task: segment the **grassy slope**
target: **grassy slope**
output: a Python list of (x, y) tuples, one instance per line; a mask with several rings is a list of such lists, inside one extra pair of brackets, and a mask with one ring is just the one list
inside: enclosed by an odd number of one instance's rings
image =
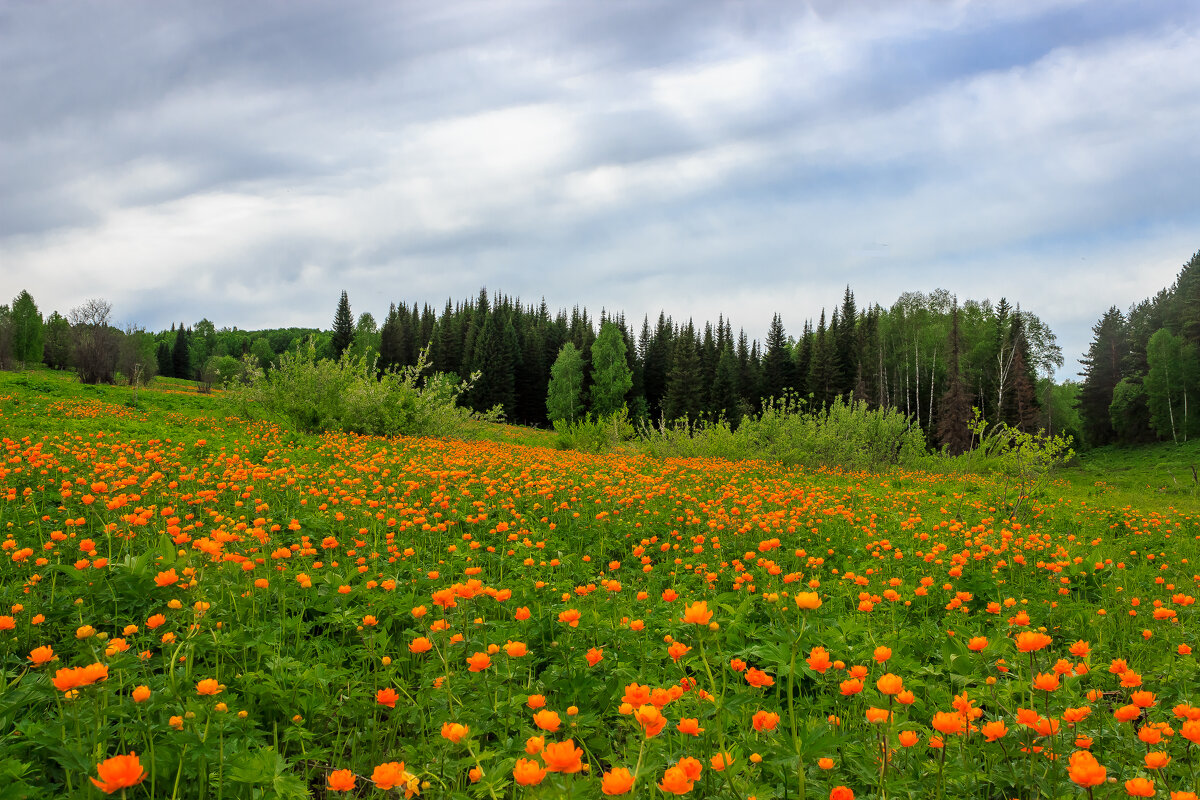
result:
[[(1200, 510), (1200, 487), (1194, 482), (1192, 468), (1200, 469), (1200, 440), (1183, 444), (1163, 443), (1133, 447), (1110, 446), (1081, 453), (1076, 463), (1056, 474), (1055, 493), (1070, 495), (1093, 504), (1100, 502), (1115, 508), (1130, 506), (1145, 510)], [(0, 395), (31, 393), (48, 402), (65, 398), (94, 399), (120, 405), (133, 405), (133, 390), (122, 386), (84, 386), (75, 380), (73, 373), (38, 369), (18, 373), (0, 372)], [(191, 411), (215, 415), (233, 413), (218, 402), (219, 394), (200, 395), (191, 381), (157, 378), (151, 387), (138, 391), (137, 408), (150, 414)], [(555, 447), (555, 433), (527, 427), (479, 422), (469, 426), (466, 438), (549, 448)]]

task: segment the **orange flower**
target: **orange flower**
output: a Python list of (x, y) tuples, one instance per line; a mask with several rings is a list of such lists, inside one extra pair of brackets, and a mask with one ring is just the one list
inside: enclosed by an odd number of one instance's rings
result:
[(581, 616), (581, 612), (575, 609), (569, 609), (562, 612), (558, 615), (558, 621), (568, 625), (571, 627), (578, 627)]
[(971, 637), (968, 643), (968, 647), (971, 651), (978, 652), (983, 650), (988, 646), (989, 642), (987, 638), (982, 636)]
[(63, 668), (58, 670), (52, 680), (52, 683), (58, 691), (67, 692), (77, 688), (83, 685), (83, 678), (81, 668)]
[(1090, 715), (1091, 711), (1090, 707), (1085, 706), (1083, 707), (1065, 709), (1062, 715), (1064, 721), (1073, 724), (1083, 721), (1086, 717)]
[(914, 731), (908, 730), (900, 732), (898, 737), (899, 743), (904, 747), (910, 747), (914, 746), (918, 743), (920, 738), (919, 734)]
[(520, 758), (516, 760), (513, 772), (513, 778), (520, 785), (535, 785), (540, 783), (546, 776), (547, 770), (541, 767), (536, 760)]
[(829, 795), (829, 800), (854, 800), (854, 791), (847, 786), (841, 785), (832, 788)]
[(637, 709), (634, 713), (634, 717), (643, 728), (647, 738), (651, 738), (657, 735), (668, 722), (657, 706), (650, 704), (644, 704)]
[(606, 796), (614, 796), (627, 793), (634, 787), (635, 779), (631, 772), (626, 768), (617, 768), (603, 774), (601, 789)]
[(387, 687), (376, 692), (376, 702), (389, 708), (394, 708), (399, 698), (399, 694), (391, 687)]
[(681, 642), (676, 641), (671, 644), (668, 649), (668, 653), (673, 660), (677, 661), (684, 655), (691, 650), (691, 647), (685, 645)]
[(714, 613), (708, 610), (706, 601), (697, 601), (688, 606), (685, 610), (681, 621), (685, 623), (704, 625), (708, 625)]
[(409, 643), (408, 648), (412, 653), (417, 654), (423, 653), (431, 650), (433, 646), (429, 639), (420, 636), (415, 638)]
[(1022, 652), (1026, 653), (1040, 650), (1049, 645), (1052, 641), (1051, 637), (1038, 631), (1024, 631), (1017, 635), (1016, 642), (1017, 648)]
[(527, 739), (526, 744), (524, 749), (527, 754), (531, 755), (535, 755), (541, 752), (544, 747), (544, 736), (532, 736)]
[(178, 583), (180, 579), (173, 568), (169, 570), (157, 573), (155, 578), (155, 582), (158, 587), (166, 587)]
[(727, 752), (714, 754), (710, 759), (710, 766), (716, 771), (720, 772), (733, 763), (733, 757)]
[(873, 658), (877, 663), (881, 664), (887, 661), (892, 655), (892, 650), (885, 646), (879, 646), (874, 649)]
[(1050, 692), (1057, 690), (1060, 686), (1060, 680), (1058, 675), (1050, 673), (1038, 673), (1033, 680), (1033, 688), (1038, 690)]
[(753, 715), (752, 724), (755, 730), (759, 732), (775, 730), (780, 718), (777, 713), (760, 710)]
[[(404, 786), (410, 790), (415, 777), (406, 771), (404, 762), (387, 762), (374, 768), (371, 779), (378, 789), (387, 791), (398, 785)], [(405, 796), (411, 796), (407, 791)]]
[(1146, 754), (1144, 758), (1145, 763), (1148, 769), (1158, 770), (1164, 768), (1170, 763), (1172, 759), (1167, 753), (1159, 751), (1154, 751)]
[(636, 707), (642, 706), (649, 702), (651, 694), (650, 686), (641, 685), (635, 682), (626, 686), (624, 695), (622, 701)]
[(662, 791), (669, 793), (682, 795), (688, 793), (693, 788), (694, 780), (689, 779), (687, 774), (683, 768), (679, 766), (674, 766), (667, 769), (664, 774), (663, 779), (658, 785)]
[(829, 669), (832, 664), (827, 651), (822, 647), (817, 646), (812, 649), (809, 656), (806, 660), (810, 668), (819, 673), (823, 674)]
[(1003, 737), (1008, 733), (1008, 729), (1003, 720), (994, 720), (983, 724), (980, 729), (988, 742), (993, 742)]
[(545, 762), (547, 771), (565, 773), (574, 773), (582, 770), (582, 763), (581, 758), (583, 751), (575, 746), (573, 739), (569, 739), (564, 742), (546, 744), (541, 756)]
[(1100, 765), (1092, 754), (1084, 749), (1072, 753), (1069, 763), (1069, 778), (1081, 787), (1091, 787), (1098, 786), (1104, 783), (1106, 779), (1106, 769)]
[(196, 690), (198, 695), (205, 696), (211, 696), (216, 695), (224, 690), (225, 686), (218, 683), (216, 679), (208, 678), (210, 679), (203, 679), (197, 683)]
[(887, 673), (879, 678), (877, 682), (877, 687), (880, 692), (886, 695), (895, 695), (903, 691), (903, 679), (891, 673)]
[(166, 620), (165, 616), (161, 614), (155, 614), (147, 619), (147, 627), (153, 630), (165, 624)]
[(891, 716), (888, 710), (874, 707), (870, 707), (865, 711), (866, 722), (873, 724), (877, 724), (887, 722)]
[(603, 649), (594, 647), (589, 649), (585, 656), (588, 665), (593, 667), (603, 659)]
[(956, 712), (936, 712), (931, 722), (931, 726), (936, 730), (944, 734), (951, 735), (957, 735), (963, 732), (965, 725), (962, 715)]
[(539, 694), (529, 695), (525, 704), (532, 710), (536, 710), (542, 708), (546, 705), (546, 700), (544, 696)]
[(131, 752), (127, 755), (114, 756), (97, 765), (97, 772), (100, 778), (90, 778), (91, 782), (104, 793), (109, 794), (137, 785), (149, 774), (143, 769), (136, 752)]
[(346, 792), (354, 790), (356, 779), (355, 775), (350, 769), (343, 769), (332, 772), (329, 776), (327, 783), (329, 790), (336, 792)]
[(1132, 704), (1140, 708), (1148, 708), (1154, 706), (1157, 701), (1156, 695), (1148, 691), (1137, 691), (1132, 693), (1131, 698)]
[(803, 610), (814, 610), (818, 608), (822, 605), (822, 601), (818, 593), (814, 592), (797, 592), (794, 597), (795, 602), (798, 607)]
[(774, 685), (775, 681), (770, 675), (763, 671), (756, 668), (750, 668), (744, 675), (746, 682), (757, 688), (762, 687), (768, 687)]
[(1126, 722), (1134, 720), (1141, 716), (1143, 710), (1135, 705), (1130, 704), (1121, 707), (1115, 710), (1113, 715), (1116, 720), (1120, 722)]
[(1153, 797), (1155, 793), (1154, 783), (1147, 779), (1138, 777), (1127, 780), (1124, 785), (1125, 790), (1127, 794), (1132, 797)]
[(458, 723), (447, 722), (442, 725), (441, 735), (452, 742), (457, 744), (469, 734), (469, 727)]
[(695, 736), (699, 736), (705, 729), (699, 726), (697, 718), (682, 718), (677, 725), (677, 729), (682, 733)]
[(536, 727), (551, 733), (557, 732), (561, 726), (561, 719), (557, 713), (546, 709), (538, 710), (534, 715), (533, 720)]
[(131, 696), (134, 702), (140, 703), (146, 701), (151, 695), (151, 691), (148, 686), (140, 685), (131, 691)]
[(490, 657), (486, 652), (477, 652), (468, 658), (468, 667), (470, 672), (481, 672), (487, 669), (492, 663)]
[(510, 640), (504, 645), (504, 648), (506, 655), (513, 658), (522, 657), (528, 654), (528, 650), (526, 644), (522, 642), (514, 642)]
[(52, 647), (48, 645), (35, 648), (30, 652), (29, 659), (35, 667), (43, 665), (53, 660), (55, 657)]
[(863, 681), (853, 678), (840, 682), (840, 691), (843, 696), (851, 696), (862, 691), (863, 687)]
[(1086, 641), (1079, 640), (1072, 644), (1069, 649), (1070, 654), (1078, 658), (1086, 658), (1090, 653), (1090, 644)]

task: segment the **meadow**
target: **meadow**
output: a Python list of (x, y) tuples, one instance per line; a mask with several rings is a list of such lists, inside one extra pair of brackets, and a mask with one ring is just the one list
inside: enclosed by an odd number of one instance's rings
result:
[(471, 441), (300, 433), (270, 422), (237, 418), (219, 395), (199, 396), (184, 381), (141, 390), (83, 387), (46, 373), (0, 376), (0, 668), (0, 797), (264, 798), (420, 796), (438, 798), (1050, 798), (1196, 797), (1200, 721), (1195, 614), (1200, 507), (1188, 487), (1110, 488), (1095, 467), (1046, 484), (1009, 519), (1002, 481), (983, 475), (895, 470), (882, 474), (720, 459), (651, 457), (634, 449), (603, 454), (558, 451), (543, 434), (483, 424)]

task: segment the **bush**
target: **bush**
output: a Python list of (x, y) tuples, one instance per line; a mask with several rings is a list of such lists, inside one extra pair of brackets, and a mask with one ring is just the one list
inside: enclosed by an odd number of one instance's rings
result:
[(337, 430), (377, 436), (448, 436), (457, 433), (465, 422), (474, 418), (497, 420), (500, 415), (498, 408), (479, 416), (456, 405), (457, 398), (470, 388), (471, 380), (457, 381), (439, 373), (421, 379), (427, 368), (426, 352), (422, 351), (416, 365), (379, 373), (374, 357), (346, 353), (337, 361), (317, 358), (315, 343), (310, 340), (295, 351), (282, 354), (277, 368), (266, 374), (256, 370), (246, 372), (247, 384), (231, 389), (230, 396), (245, 408), (257, 406), (269, 415), (280, 417), (299, 430), (310, 432)]
[(644, 447), (654, 455), (688, 457), (755, 458), (811, 467), (836, 466), (857, 470), (876, 471), (896, 466), (914, 468), (926, 466), (930, 459), (921, 430), (914, 422), (894, 409), (870, 409), (865, 402), (837, 399), (827, 407), (808, 410), (806, 401), (790, 395), (769, 402), (761, 415), (746, 417), (734, 431), (726, 421), (690, 426), (680, 424), (642, 431)]
[(605, 416), (586, 415), (583, 419), (577, 421), (555, 420), (553, 425), (557, 435), (555, 443), (559, 449), (597, 453), (606, 452), (620, 444), (635, 438), (636, 432), (630, 421), (627, 408), (623, 407), (620, 410)]

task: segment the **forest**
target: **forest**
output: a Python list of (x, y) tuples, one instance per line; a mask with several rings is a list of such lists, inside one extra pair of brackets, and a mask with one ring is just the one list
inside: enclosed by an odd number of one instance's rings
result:
[(240, 382), (254, 369), (271, 370), (286, 353), (311, 340), (319, 358), (372, 358), (381, 373), (423, 363), (453, 379), (475, 377), (460, 400), (478, 412), (497, 408), (509, 422), (534, 426), (609, 414), (624, 406), (635, 424), (738, 422), (773, 398), (794, 397), (817, 409), (840, 397), (903, 413), (921, 427), (929, 444), (957, 453), (970, 446), (969, 422), (976, 408), (987, 423), (1071, 435), (1079, 446), (1186, 439), (1200, 430), (1200, 411), (1192, 407), (1200, 388), (1200, 256), (1198, 252), (1182, 269), (1175, 283), (1123, 312), (1113, 306), (1095, 325), (1082, 382), (1055, 382), (1054, 373), (1065, 362), (1054, 333), (1033, 312), (1007, 300), (960, 300), (945, 290), (903, 293), (888, 309), (876, 304), (860, 309), (850, 286), (831, 311), (789, 333), (779, 313), (772, 318), (765, 341), (752, 340), (723, 315), (715, 321), (676, 320), (662, 313), (632, 325), (621, 312), (556, 309), (482, 288), (474, 298), (447, 301), (440, 311), (428, 304), (394, 302), (380, 321), (369, 312), (354, 316), (347, 292), (339, 297), (330, 330), (287, 328), (254, 331), (217, 327), (206, 319), (153, 333), (134, 326), (114, 327), (110, 303), (93, 299), (64, 316), (55, 311), (44, 319), (27, 291), (0, 308), (0, 366), (11, 369), (41, 362), (54, 369), (74, 369), (83, 382), (145, 382), (157, 375), (197, 381), (200, 390)]

